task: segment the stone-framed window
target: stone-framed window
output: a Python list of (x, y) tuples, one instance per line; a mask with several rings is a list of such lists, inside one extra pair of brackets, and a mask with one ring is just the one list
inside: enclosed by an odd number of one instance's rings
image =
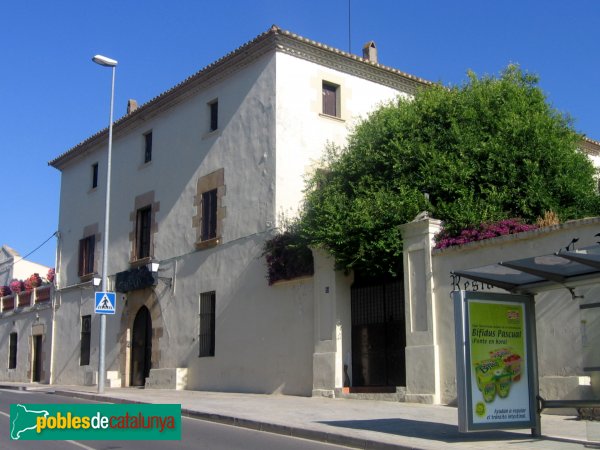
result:
[(196, 230), (196, 248), (205, 248), (221, 243), (223, 227), (223, 220), (226, 214), (226, 209), (223, 205), (223, 198), (225, 194), (226, 188), (224, 181), (224, 169), (220, 169), (198, 179), (197, 188), (194, 205), (197, 213), (192, 220), (192, 225)]

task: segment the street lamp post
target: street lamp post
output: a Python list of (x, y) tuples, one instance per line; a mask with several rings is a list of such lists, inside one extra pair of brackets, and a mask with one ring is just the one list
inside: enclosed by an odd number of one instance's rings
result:
[[(103, 66), (112, 68), (112, 82), (111, 87), (110, 110), (108, 145), (107, 168), (105, 211), (105, 218), (103, 242), (102, 270), (101, 279), (101, 290), (104, 292), (108, 291), (107, 279), (108, 269), (108, 253), (109, 231), (110, 198), (111, 180), (112, 135), (113, 125), (113, 110), (114, 102), (115, 70), (117, 65), (117, 61), (101, 55), (97, 55), (92, 58), (93, 62)], [(106, 314), (100, 314), (100, 334), (99, 353), (98, 376), (98, 394), (104, 393), (106, 371), (105, 366), (106, 319)]]

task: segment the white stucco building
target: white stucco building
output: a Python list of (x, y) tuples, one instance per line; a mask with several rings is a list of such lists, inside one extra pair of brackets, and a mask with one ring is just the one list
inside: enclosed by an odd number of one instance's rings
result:
[[(52, 331), (53, 311), (51, 307), (52, 287), (48, 282), (30, 292), (13, 293), (0, 298), (0, 379), (8, 381), (36, 381), (49, 382), (52, 345)], [(46, 277), (50, 268), (23, 258), (18, 252), (7, 245), (3, 245), (0, 249), (0, 286), (8, 286), (12, 279), (24, 281), (36, 272), (42, 278)]]
[[(328, 324), (315, 320), (315, 293), (321, 290), (311, 278), (281, 286), (268, 287), (262, 245), (278, 225), (281, 214), (294, 215), (302, 198), (303, 180), (319, 160), (328, 142), (342, 144), (354, 123), (383, 102), (412, 93), (429, 82), (378, 64), (374, 43), (366, 45), (365, 60), (274, 27), (118, 120), (114, 127), (108, 274), (112, 288), (119, 293), (115, 315), (107, 319), (107, 364), (111, 385), (177, 386), (198, 389), (235, 390), (309, 395), (319, 387), (312, 382), (326, 371), (341, 380), (341, 349), (337, 354), (335, 315), (325, 307)], [(49, 162), (62, 173), (58, 243), (55, 340), (64, 351), (54, 351), (52, 383), (93, 383), (97, 371), (99, 319), (95, 316), (92, 279), (101, 269), (106, 169), (107, 130), (103, 130)], [(146, 267), (151, 261), (161, 265), (153, 277)]]

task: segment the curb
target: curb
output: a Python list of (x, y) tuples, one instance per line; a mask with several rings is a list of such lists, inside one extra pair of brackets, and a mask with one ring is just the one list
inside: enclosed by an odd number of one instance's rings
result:
[[(181, 412), (183, 416), (194, 419), (202, 420), (264, 432), (277, 434), (320, 442), (368, 450), (419, 450), (415, 447), (396, 444), (391, 444), (367, 439), (348, 436), (340, 434), (308, 429), (304, 428), (270, 423), (257, 420), (245, 419), (237, 417), (182, 408)], [(133, 401), (97, 394), (73, 391), (55, 390), (53, 394), (70, 397), (86, 399), (105, 403), (126, 404), (153, 404), (149, 402)], [(27, 390), (25, 386), (20, 386), (18, 390)]]
[(16, 385), (0, 385), (0, 389), (13, 390), (26, 391), (28, 390), (26, 386)]

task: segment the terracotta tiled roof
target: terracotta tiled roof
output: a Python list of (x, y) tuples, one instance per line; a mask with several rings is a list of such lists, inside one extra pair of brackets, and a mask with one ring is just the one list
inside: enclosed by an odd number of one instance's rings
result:
[(584, 141), (585, 141), (596, 146), (600, 149), (600, 142), (589, 138), (588, 137), (584, 137)]

